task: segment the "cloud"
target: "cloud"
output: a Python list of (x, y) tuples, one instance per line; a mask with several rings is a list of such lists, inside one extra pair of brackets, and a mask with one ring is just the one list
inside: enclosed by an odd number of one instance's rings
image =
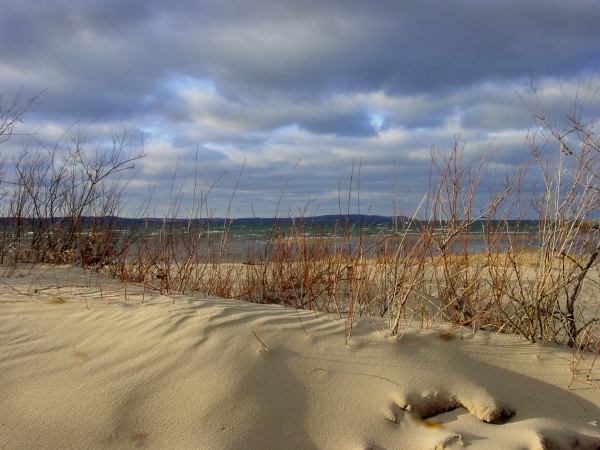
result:
[[(361, 0), (253, 2), (218, 0), (170, 2), (155, 0), (61, 0), (46, 2), (0, 0), (0, 92), (9, 96), (21, 89), (29, 93), (44, 91), (41, 105), (30, 114), (20, 130), (41, 133), (49, 143), (77, 124), (67, 135), (76, 134), (81, 123), (86, 125), (90, 145), (107, 137), (112, 127), (135, 127), (135, 136), (144, 136), (147, 155), (129, 189), (142, 199), (149, 183), (156, 183), (157, 212), (167, 201), (177, 160), (180, 180), (196, 175), (207, 187), (227, 170), (220, 187), (212, 192), (217, 210), (226, 209), (241, 166), (245, 167), (237, 197), (241, 214), (271, 215), (292, 167), (299, 162), (286, 191), (287, 200), (300, 204), (316, 197), (325, 211), (337, 209), (340, 186), (348, 185), (352, 164), (361, 167), (361, 192), (373, 201), (373, 212), (390, 213), (391, 184), (396, 183), (401, 194), (422, 192), (428, 181), (432, 145), (444, 152), (459, 135), (472, 155), (491, 144), (502, 146), (497, 155), (509, 167), (517, 166), (522, 156), (527, 128), (532, 123), (530, 107), (537, 107), (537, 99), (555, 120), (563, 120), (581, 80), (589, 79), (600, 57), (599, 5), (593, 0), (462, 1), (428, 0), (417, 2), (365, 2)], [(598, 99), (590, 99), (590, 114), (598, 111)], [(14, 140), (9, 144), (13, 150), (21, 144)]]

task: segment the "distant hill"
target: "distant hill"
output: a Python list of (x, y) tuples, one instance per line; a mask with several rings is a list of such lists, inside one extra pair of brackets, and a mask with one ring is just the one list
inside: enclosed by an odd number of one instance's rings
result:
[[(227, 219), (223, 218), (195, 219), (190, 220), (192, 223), (209, 223), (218, 225), (226, 222), (237, 225), (251, 224), (256, 225), (265, 225), (277, 223), (284, 225), (302, 220), (308, 224), (331, 223), (371, 223), (376, 222), (391, 223), (395, 220), (402, 221), (409, 219), (407, 217), (401, 216), (395, 218), (391, 216), (367, 215), (349, 214), (351, 215), (324, 215), (303, 217), (290, 217), (274, 218), (252, 217)], [(165, 222), (164, 218), (130, 219), (118, 218), (117, 220), (124, 225), (130, 225), (144, 223), (150, 225), (161, 224)], [(186, 224), (190, 222), (188, 219), (171, 219), (169, 218), (165, 221), (170, 224)]]
[[(84, 226), (100, 221), (105, 222), (112, 222), (124, 227), (142, 224), (146, 224), (150, 226), (166, 223), (172, 224), (203, 223), (222, 224), (226, 222), (236, 224), (272, 224), (276, 222), (282, 224), (290, 224), (294, 221), (302, 220), (306, 223), (360, 223), (387, 222), (392, 223), (394, 220), (401, 221), (409, 220), (404, 216), (393, 217), (391, 216), (369, 215), (356, 214), (344, 215), (326, 215), (299, 217), (266, 218), (258, 217), (236, 218), (229, 219), (223, 218), (199, 218), (195, 219), (151, 218), (127, 218), (110, 216), (96, 217), (82, 217)], [(16, 219), (8, 217), (4, 217), (0, 219), (0, 224), (8, 224)], [(20, 223), (27, 222), (32, 223), (40, 221), (40, 219), (19, 219)], [(55, 223), (61, 220), (68, 220), (68, 218), (54, 218)], [(52, 219), (41, 219), (42, 222), (48, 220)]]
[[(356, 223), (361, 222), (392, 222), (395, 220), (403, 221), (408, 219), (407, 217), (401, 216), (395, 218), (391, 216), (367, 215), (349, 214), (351, 215), (328, 215), (310, 216), (302, 218), (298, 217), (292, 218), (288, 217), (284, 218), (239, 218), (233, 219), (233, 223), (271, 223), (276, 221), (280, 223), (290, 223), (302, 219), (306, 222), (311, 223), (342, 222)], [(225, 219), (212, 219), (216, 221), (222, 221)]]

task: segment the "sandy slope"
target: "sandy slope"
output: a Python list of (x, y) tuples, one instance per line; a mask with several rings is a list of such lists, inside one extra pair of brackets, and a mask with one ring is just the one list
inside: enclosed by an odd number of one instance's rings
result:
[(143, 305), (139, 287), (124, 285), (77, 268), (37, 266), (0, 279), (0, 449), (128, 449), (416, 449), (457, 448), (522, 449), (557, 448), (600, 448), (600, 390), (579, 382), (568, 391), (570, 350), (547, 344), (541, 355), (538, 346), (508, 336), (452, 331), (450, 339), (439, 337), (445, 327), (422, 331), (411, 325), (401, 339), (386, 336), (385, 324), (357, 320), (352, 339), (346, 341), (347, 323), (329, 316), (215, 298), (145, 296)]

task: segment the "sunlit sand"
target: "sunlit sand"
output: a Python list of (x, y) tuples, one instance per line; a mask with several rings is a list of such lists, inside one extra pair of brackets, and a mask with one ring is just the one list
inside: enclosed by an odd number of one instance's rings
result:
[(493, 449), (600, 448), (600, 391), (592, 384), (574, 381), (569, 367), (573, 351), (549, 343), (542, 347), (514, 337), (441, 326), (423, 330), (411, 324), (398, 336), (390, 338), (386, 322), (357, 318), (349, 338), (347, 322), (331, 315), (201, 296), (162, 296), (146, 292), (142, 300), (141, 286), (127, 285), (75, 267), (27, 266), (8, 278), (0, 278), (0, 350), (0, 449), (108, 448), (205, 449), (415, 449), (460, 448)]

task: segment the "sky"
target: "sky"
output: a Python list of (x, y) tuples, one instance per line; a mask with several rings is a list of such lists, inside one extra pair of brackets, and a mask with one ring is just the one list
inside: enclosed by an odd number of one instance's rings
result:
[[(41, 93), (37, 107), (29, 112), (16, 131), (35, 134), (37, 141), (51, 142), (83, 132), (91, 149), (110, 144), (110, 129), (128, 129), (134, 151), (143, 137), (145, 157), (137, 162), (128, 190), (130, 208), (151, 196), (151, 211), (161, 216), (182, 184), (188, 202), (193, 184), (204, 187), (209, 207), (216, 216), (233, 215), (238, 217), (283, 215), (304, 210), (312, 214), (336, 214), (339, 210), (384, 215), (414, 210), (428, 187), (432, 147), (447, 152), (458, 135), (465, 148), (465, 160), (475, 160), (488, 146), (496, 149), (497, 166), (508, 172), (522, 161), (527, 130), (534, 124), (528, 106), (537, 106), (532, 85), (549, 116), (564, 117), (580, 82), (585, 87), (600, 60), (600, 3), (596, 0), (423, 0), (419, 1), (309, 0), (196, 0), (168, 1), (146, 0), (0, 0), (0, 93), (6, 101), (18, 91), (31, 95)], [(3, 153), (25, 144), (22, 136), (1, 144)], [(600, 102), (593, 98), (589, 109), (600, 112)]]

